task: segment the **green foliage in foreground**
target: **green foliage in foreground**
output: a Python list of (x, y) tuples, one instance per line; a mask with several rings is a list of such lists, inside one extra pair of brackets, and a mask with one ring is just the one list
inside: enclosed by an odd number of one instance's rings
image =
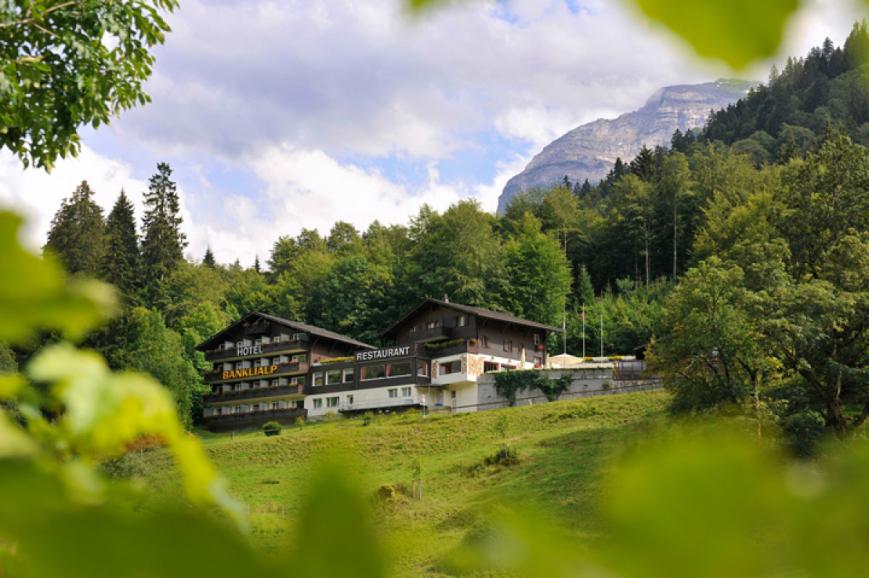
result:
[(142, 86), (150, 76), (155, 57), (148, 51), (162, 42), (169, 28), (162, 15), (177, 7), (177, 0), (75, 0), (8, 0), (0, 3), (0, 148), (9, 148), (26, 166), (30, 164), (50, 170), (57, 158), (76, 155), (80, 147), (78, 129), (82, 124), (97, 127), (122, 111), (150, 101)]

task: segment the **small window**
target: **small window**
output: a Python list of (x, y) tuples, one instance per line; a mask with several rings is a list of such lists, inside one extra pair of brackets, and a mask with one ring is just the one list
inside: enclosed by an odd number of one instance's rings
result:
[(414, 325), (410, 328), (409, 332), (410, 334), (414, 334), (417, 332), (418, 326), (416, 325)]
[(505, 340), (503, 344), (503, 350), (506, 352), (512, 352), (513, 350), (513, 344), (511, 340)]
[(322, 408), (322, 402), (323, 402), (322, 398), (314, 398), (313, 401), (313, 407), (314, 409), (318, 409)]
[(313, 385), (316, 386), (320, 386), (324, 385), (324, 374), (321, 372), (317, 372), (313, 374)]
[(349, 383), (354, 381), (354, 371), (352, 368), (348, 368), (343, 370), (343, 382), (345, 383)]
[(333, 408), (338, 406), (339, 397), (335, 396), (334, 397), (330, 397), (326, 398), (326, 404), (328, 408)]
[(402, 397), (408, 398), (412, 396), (412, 388), (410, 387), (404, 387), (401, 389)]
[(541, 338), (540, 334), (536, 333), (534, 334), (533, 335), (533, 342), (536, 346), (537, 345), (541, 343)]
[(439, 321), (435, 320), (431, 320), (426, 323), (426, 328), (429, 329), (434, 329), (439, 326)]
[(456, 326), (459, 327), (465, 327), (466, 325), (466, 316), (464, 315), (458, 315), (456, 318)]
[(276, 401), (271, 403), (271, 409), (276, 410), (280, 409), (280, 403)]
[(394, 377), (412, 375), (411, 363), (408, 361), (406, 362), (393, 363), (389, 365), (389, 376)]
[(397, 398), (398, 396), (398, 389), (396, 388), (392, 388), (388, 389), (388, 397), (391, 398)]
[(333, 370), (328, 370), (326, 373), (326, 385), (336, 385), (341, 383), (342, 377), (342, 373), (340, 369), (335, 369)]
[(294, 376), (290, 378), (289, 377), (289, 381), (290, 385), (296, 386), (303, 385), (303, 376)]
[(498, 363), (492, 362), (484, 362), (484, 373), (496, 372), (500, 369), (500, 365)]
[(354, 396), (352, 395), (346, 395), (346, 397), (345, 397), (347, 405), (352, 405), (354, 401)]
[(429, 364), (423, 361), (417, 361), (417, 375), (425, 377), (429, 374)]
[(376, 365), (366, 366), (362, 368), (362, 381), (377, 379), (381, 379), (386, 377), (386, 366), (381, 364), (382, 365)]

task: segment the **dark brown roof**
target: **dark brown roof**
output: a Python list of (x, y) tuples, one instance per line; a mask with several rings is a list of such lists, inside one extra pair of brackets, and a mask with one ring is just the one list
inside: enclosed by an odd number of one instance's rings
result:
[(539, 329), (546, 331), (561, 332), (562, 329), (537, 322), (517, 317), (511, 314), (478, 307), (455, 303), (431, 298), (427, 298), (407, 313), (380, 334), (383, 336), (391, 335), (396, 329), (399, 326), (415, 314), (423, 307), (429, 304), (434, 304), (449, 308), (488, 319), (491, 319), (507, 323)]
[(220, 342), (225, 335), (246, 321), (254, 317), (260, 317), (298, 331), (310, 334), (319, 337), (351, 345), (363, 349), (376, 349), (376, 347), (354, 339), (350, 337), (308, 324), (279, 317), (259, 312), (250, 312), (235, 322), (225, 328), (210, 338), (196, 346), (197, 350), (204, 350), (212, 348), (216, 342)]

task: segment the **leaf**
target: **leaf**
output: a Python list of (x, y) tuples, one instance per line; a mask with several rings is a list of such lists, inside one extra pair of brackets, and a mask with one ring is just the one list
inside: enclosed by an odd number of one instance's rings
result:
[(196, 438), (185, 431), (178, 417), (175, 403), (168, 391), (149, 376), (130, 372), (112, 373), (98, 353), (80, 351), (65, 343), (46, 347), (29, 364), (27, 371), (32, 380), (51, 383), (50, 393), (65, 410), (58, 421), (59, 427), (64, 431), (76, 454), (95, 462), (123, 454), (127, 446), (143, 436), (156, 436), (164, 440), (178, 465), (186, 494), (192, 502), (203, 505), (216, 504), (241, 522), (244, 510), (225, 491), (222, 481)]
[(755, 61), (775, 55), (780, 45), (787, 20), (799, 7), (799, 0), (632, 0), (649, 19), (662, 24), (685, 40), (697, 54), (706, 58), (721, 59), (733, 68), (742, 69)]
[(93, 280), (68, 281), (60, 266), (51, 257), (40, 258), (23, 249), (19, 241), (21, 218), (10, 212), (0, 211), (0, 320), (0, 340), (15, 344), (24, 344), (33, 339), (39, 330), (57, 330), (65, 337), (72, 340), (79, 340), (89, 331), (103, 322), (111, 315), (116, 303), (114, 291), (111, 286)]

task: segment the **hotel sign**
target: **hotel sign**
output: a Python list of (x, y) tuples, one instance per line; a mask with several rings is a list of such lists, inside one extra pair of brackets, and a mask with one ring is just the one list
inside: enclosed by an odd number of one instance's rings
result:
[(278, 367), (277, 365), (272, 365), (270, 366), (265, 366), (253, 368), (243, 368), (223, 371), (222, 376), (222, 380), (250, 377), (265, 376), (273, 374), (277, 371)]
[(262, 355), (262, 345), (237, 345), (237, 356)]
[(400, 347), (392, 347), (376, 350), (356, 351), (356, 362), (407, 356), (410, 354), (410, 346), (402, 346)]

